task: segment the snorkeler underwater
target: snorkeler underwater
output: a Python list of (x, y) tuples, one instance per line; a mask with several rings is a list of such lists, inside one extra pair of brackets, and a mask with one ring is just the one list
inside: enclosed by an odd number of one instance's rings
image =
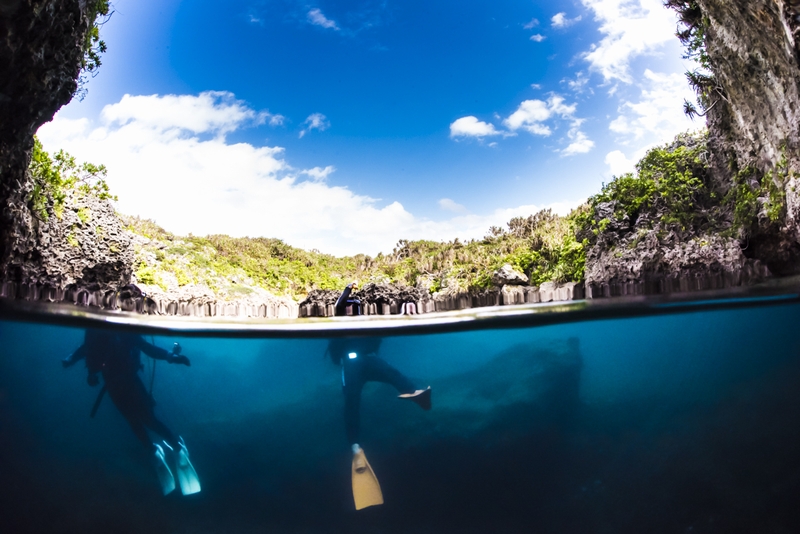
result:
[(0, 533), (487, 533), (800, 533), (800, 344), (795, 333), (800, 311), (800, 2), (768, 0), (551, 0), (482, 2), (363, 0), (303, 2), (248, 0), (1, 0), (0, 13)]

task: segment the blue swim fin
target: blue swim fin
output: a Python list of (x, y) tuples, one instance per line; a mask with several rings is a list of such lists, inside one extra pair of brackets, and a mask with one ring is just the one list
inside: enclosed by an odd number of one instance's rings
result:
[(156, 470), (162, 490), (164, 496), (175, 490), (175, 481), (172, 473), (167, 464), (164, 451), (160, 445), (154, 443), (155, 449), (155, 464)]
[(201, 486), (196, 472), (189, 459), (188, 450), (182, 437), (179, 440), (180, 449), (177, 454), (176, 467), (178, 480), (182, 494), (187, 495), (197, 493), (201, 491)]

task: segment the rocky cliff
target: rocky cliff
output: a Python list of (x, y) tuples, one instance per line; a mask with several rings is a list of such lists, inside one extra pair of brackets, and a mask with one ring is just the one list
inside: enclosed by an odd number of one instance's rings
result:
[(776, 275), (800, 272), (800, 193), (797, 189), (800, 166), (800, 106), (800, 0), (753, 0), (732, 2), (728, 0), (671, 0), (666, 3), (678, 11), (684, 27), (681, 37), (705, 66), (689, 76), (698, 93), (700, 102), (705, 110), (709, 134), (710, 164), (715, 179), (723, 189), (736, 189), (740, 208), (748, 195), (754, 199), (755, 222), (742, 230), (743, 252), (748, 258), (761, 260)]
[[(98, 6), (97, 0), (3, 0), (0, 4), (0, 208), (0, 275), (6, 294), (35, 291), (43, 284), (63, 291), (66, 285), (76, 283), (106, 284), (118, 281), (124, 274), (116, 267), (107, 267), (125, 261), (125, 255), (116, 255), (109, 249), (96, 249), (100, 254), (96, 257), (87, 256), (91, 250), (71, 251), (51, 248), (55, 228), (51, 225), (39, 225), (30, 208), (30, 197), (33, 186), (28, 170), (34, 143), (33, 136), (39, 126), (52, 119), (58, 109), (70, 101), (76, 91)], [(67, 228), (73, 228), (72, 221), (67, 221)], [(95, 213), (101, 213), (103, 209), (95, 207)], [(111, 273), (111, 280), (106, 279), (106, 272)]]

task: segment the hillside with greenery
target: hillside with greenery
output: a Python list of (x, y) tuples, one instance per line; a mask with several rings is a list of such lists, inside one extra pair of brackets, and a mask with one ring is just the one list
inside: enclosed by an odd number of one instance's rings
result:
[(492, 273), (506, 263), (529, 275), (534, 285), (546, 281), (579, 281), (583, 271), (583, 246), (575, 240), (571, 219), (557, 216), (546, 210), (526, 218), (516, 218), (509, 222), (508, 229), (492, 228), (484, 239), (463, 242), (457, 239), (449, 242), (419, 241), (401, 241), (390, 254), (379, 254), (375, 257), (363, 255), (340, 257), (299, 249), (273, 238), (234, 238), (222, 235), (176, 237), (151, 221), (132, 217), (122, 217), (128, 229), (137, 236), (135, 242), (137, 262), (134, 272), (138, 283), (159, 286), (165, 290), (188, 285), (205, 285), (215, 292), (233, 298), (249, 294), (255, 286), (275, 294), (299, 299), (315, 288), (339, 290), (352, 280), (368, 283), (420, 286), (431, 292), (478, 290), (490, 287)]
[[(313, 290), (339, 290), (350, 281), (417, 287), (432, 293), (455, 293), (490, 289), (494, 272), (507, 263), (528, 276), (531, 286), (551, 282), (580, 282), (585, 279), (587, 259), (612, 250), (617, 258), (633, 252), (649, 236), (661, 245), (690, 241), (701, 235), (714, 234), (729, 240), (742, 240), (759, 217), (773, 217), (784, 209), (779, 197), (769, 196), (769, 203), (757, 202), (762, 194), (742, 185), (725, 189), (710, 178), (706, 132), (679, 135), (673, 142), (650, 150), (637, 165), (636, 172), (616, 177), (565, 218), (547, 210), (510, 220), (505, 228), (491, 227), (482, 239), (442, 242), (401, 240), (390, 254), (339, 257), (295, 248), (279, 239), (265, 237), (235, 238), (223, 235), (195, 236), (176, 236), (149, 220), (119, 215), (132, 238), (136, 258), (132, 270), (137, 283), (171, 292), (192, 288), (206, 288), (221, 300), (233, 300), (263, 291), (299, 300)], [(104, 181), (94, 181), (91, 188), (73, 177), (79, 168), (68, 154), (61, 152), (50, 159), (38, 144), (32, 168), (37, 184), (30, 200), (35, 212), (46, 206), (58, 213), (64, 190), (80, 184), (85, 192), (111, 198)], [(105, 169), (87, 164), (80, 168), (84, 175), (96, 176)]]

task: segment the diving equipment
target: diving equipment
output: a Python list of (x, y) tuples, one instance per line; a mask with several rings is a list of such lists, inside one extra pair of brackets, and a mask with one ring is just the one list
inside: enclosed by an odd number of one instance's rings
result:
[(201, 488), (198, 476), (189, 459), (188, 450), (182, 437), (179, 437), (179, 441), (180, 449), (177, 454), (176, 467), (179, 485), (183, 494), (188, 495), (200, 492)]
[(432, 408), (431, 395), (431, 389), (430, 385), (427, 389), (421, 390), (417, 390), (412, 393), (402, 394), (398, 396), (398, 398), (410, 400), (414, 402), (420, 406), (424, 410), (429, 410)]
[(159, 444), (154, 443), (155, 449), (155, 465), (160, 484), (164, 496), (175, 490), (175, 481), (172, 473), (166, 461), (164, 450), (162, 448)]
[(363, 449), (354, 443), (353, 448), (352, 475), (352, 487), (356, 511), (367, 507), (384, 504), (383, 498), (379, 483), (364, 453)]

